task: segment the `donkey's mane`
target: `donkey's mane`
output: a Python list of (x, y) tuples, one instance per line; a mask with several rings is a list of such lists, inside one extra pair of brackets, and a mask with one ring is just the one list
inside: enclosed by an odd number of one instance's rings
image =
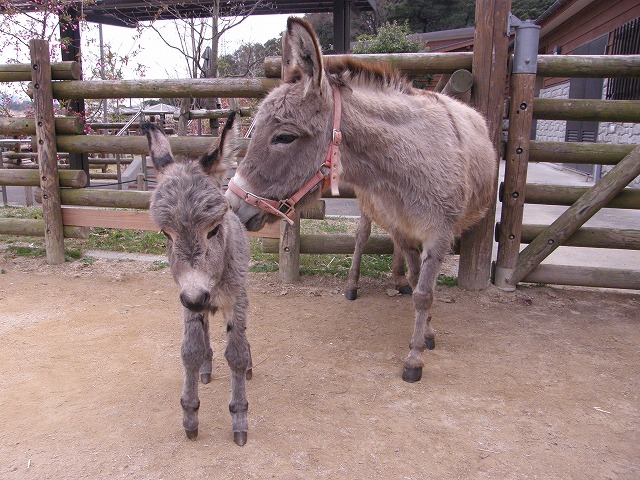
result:
[(355, 84), (384, 90), (389, 89), (397, 90), (404, 93), (412, 93), (413, 89), (411, 81), (405, 77), (396, 69), (388, 64), (372, 64), (353, 58), (348, 57), (338, 60), (331, 60), (327, 62), (325, 69), (330, 78), (337, 83), (348, 86)]

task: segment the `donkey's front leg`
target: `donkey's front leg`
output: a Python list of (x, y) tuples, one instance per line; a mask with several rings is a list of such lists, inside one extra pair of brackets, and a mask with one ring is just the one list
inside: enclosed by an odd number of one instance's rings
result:
[(416, 313), (414, 331), (410, 343), (410, 351), (404, 363), (403, 380), (409, 382), (421, 381), (423, 364), (422, 353), (426, 348), (432, 349), (435, 345), (435, 333), (431, 325), (431, 317), (430, 312), (433, 301), (436, 278), (449, 245), (444, 239), (440, 239), (428, 248), (425, 246), (420, 274), (416, 288), (413, 294), (413, 300)]
[(184, 332), (181, 350), (181, 355), (184, 368), (184, 379), (183, 392), (181, 398), (181, 404), (183, 411), (183, 424), (186, 434), (189, 439), (195, 439), (198, 434), (198, 411), (200, 404), (198, 396), (198, 374), (205, 357), (205, 336), (204, 329), (206, 313), (194, 313), (184, 308)]
[(227, 323), (227, 344), (225, 355), (231, 371), (231, 378), (232, 394), (229, 408), (232, 418), (232, 428), (235, 443), (240, 446), (245, 445), (247, 440), (248, 424), (247, 416), (248, 408), (248, 402), (246, 396), (246, 379), (251, 378), (251, 371), (252, 363), (249, 343), (246, 334), (246, 318), (248, 306), (246, 295), (244, 293), (238, 297), (229, 314), (225, 316)]

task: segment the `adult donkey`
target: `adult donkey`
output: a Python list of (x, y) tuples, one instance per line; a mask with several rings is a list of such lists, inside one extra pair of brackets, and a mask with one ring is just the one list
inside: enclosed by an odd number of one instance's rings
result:
[(255, 131), (246, 154), (226, 194), (238, 216), (249, 230), (258, 230), (266, 223), (293, 216), (295, 205), (319, 198), (321, 182), (326, 178), (336, 192), (338, 177), (353, 185), (364, 213), (390, 233), (407, 258), (416, 314), (414, 331), (410, 341), (410, 351), (404, 362), (403, 380), (411, 382), (420, 380), (423, 366), (422, 351), (435, 345), (430, 313), (436, 279), (443, 259), (456, 235), (483, 217), (493, 197), (493, 178), (497, 156), (490, 141), (485, 121), (481, 115), (469, 107), (444, 95), (417, 90), (394, 70), (365, 65), (352, 59), (330, 64), (325, 70), (319, 43), (311, 26), (303, 20), (289, 17), (283, 43), (282, 84), (264, 99), (256, 118)]
[(209, 315), (220, 309), (226, 322), (227, 344), (225, 355), (231, 371), (232, 397), (229, 407), (235, 443), (241, 446), (247, 441), (247, 416), (248, 404), (245, 391), (245, 379), (251, 378), (251, 356), (246, 334), (246, 318), (248, 307), (246, 284), (250, 254), (246, 231), (234, 213), (230, 210), (221, 188), (221, 182), (237, 150), (237, 131), (233, 127), (235, 114), (228, 119), (221, 136), (219, 147), (213, 148), (198, 161), (174, 162), (169, 142), (160, 128), (150, 123), (141, 123), (141, 129), (147, 136), (150, 154), (158, 175), (158, 185), (151, 199), (150, 214), (167, 238), (167, 253), (172, 274), (180, 289), (179, 297), (183, 306), (184, 330), (181, 352), (184, 369), (184, 385), (181, 401), (183, 412), (183, 424), (188, 438), (195, 439), (198, 433), (198, 372), (202, 383), (210, 383), (212, 370), (212, 353), (209, 334)]

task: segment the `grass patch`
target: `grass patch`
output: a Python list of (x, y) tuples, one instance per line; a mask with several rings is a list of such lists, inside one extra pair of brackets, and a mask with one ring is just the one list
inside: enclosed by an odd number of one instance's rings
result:
[(5, 218), (35, 219), (43, 219), (43, 214), (42, 207), (40, 206), (27, 207), (7, 206), (2, 206), (0, 209), (0, 217)]
[(42, 247), (30, 246), (12, 245), (7, 246), (7, 252), (9, 256), (13, 258), (17, 257), (32, 258), (41, 258), (46, 256), (46, 250)]
[(436, 284), (439, 285), (449, 287), (453, 287), (457, 286), (457, 282), (458, 280), (456, 276), (441, 275), (436, 279)]
[(168, 262), (164, 261), (154, 261), (149, 268), (150, 271), (160, 271), (165, 269), (169, 266)]
[(102, 228), (92, 228), (89, 237), (86, 241), (86, 248), (94, 250), (123, 252), (132, 253), (165, 254), (166, 240), (165, 236), (157, 232), (137, 230), (122, 230)]

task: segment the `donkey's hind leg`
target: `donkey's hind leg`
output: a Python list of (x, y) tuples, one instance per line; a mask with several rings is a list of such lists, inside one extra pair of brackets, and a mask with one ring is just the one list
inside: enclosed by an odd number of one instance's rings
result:
[(410, 351), (404, 362), (403, 379), (408, 382), (416, 382), (421, 379), (423, 366), (422, 353), (429, 344), (429, 338), (435, 346), (435, 333), (431, 325), (431, 317), (430, 312), (433, 301), (435, 284), (442, 262), (450, 245), (449, 239), (440, 237), (430, 245), (425, 246), (422, 257), (422, 265), (418, 282), (413, 294), (414, 307), (416, 311), (414, 331), (410, 343)]
[(227, 345), (225, 353), (225, 357), (231, 370), (232, 397), (229, 407), (232, 418), (232, 428), (235, 443), (240, 446), (245, 445), (247, 440), (248, 424), (247, 416), (248, 408), (248, 402), (246, 396), (246, 379), (250, 376), (251, 358), (250, 349), (246, 334), (246, 317), (248, 306), (246, 294), (239, 296), (229, 315), (225, 315), (227, 322)]
[[(205, 314), (203, 324), (204, 344), (204, 358), (199, 371), (200, 375), (200, 381), (204, 384), (210, 383), (212, 376), (212, 363), (213, 351), (210, 342), (210, 329), (209, 316)], [(216, 313), (217, 308), (211, 308), (211, 317)]]
[(198, 373), (203, 363), (205, 356), (205, 336), (204, 329), (206, 314), (196, 313), (192, 312), (185, 308), (184, 311), (184, 332), (181, 350), (181, 357), (183, 362), (184, 372), (184, 377), (183, 392), (181, 398), (181, 404), (183, 412), (183, 424), (186, 434), (189, 439), (195, 439), (198, 434), (198, 412), (200, 404), (198, 396)]
[(360, 275), (361, 262), (364, 249), (371, 232), (371, 219), (364, 214), (361, 214), (356, 233), (355, 242), (355, 247), (351, 266), (349, 271), (348, 284), (345, 293), (345, 297), (349, 300), (355, 300), (357, 297), (358, 284)]
[(392, 259), (392, 275), (394, 279), (396, 289), (400, 294), (407, 295), (412, 294), (412, 287), (406, 275), (405, 264), (405, 256), (401, 245), (394, 239), (393, 241), (394, 247)]

